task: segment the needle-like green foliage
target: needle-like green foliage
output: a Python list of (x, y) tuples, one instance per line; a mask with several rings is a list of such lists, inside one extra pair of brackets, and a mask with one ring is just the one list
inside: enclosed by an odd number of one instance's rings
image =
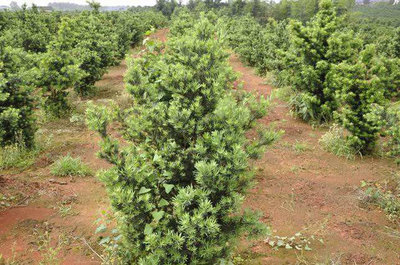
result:
[(297, 92), (296, 96), (292, 99), (291, 104), (295, 113), (304, 120), (322, 122), (331, 120), (333, 111), (337, 109), (337, 103), (335, 99), (335, 92), (331, 89), (326, 81), (326, 77), (330, 70), (333, 64), (352, 59), (357, 53), (361, 49), (362, 43), (360, 39), (355, 38), (351, 32), (342, 32), (339, 18), (336, 13), (332, 1), (327, 0), (320, 2), (320, 8), (318, 13), (304, 26), (299, 22), (292, 22), (290, 26), (291, 38), (291, 56), (286, 57), (290, 66), (289, 76), (290, 84)]
[(266, 229), (258, 220), (257, 215), (249, 211), (240, 212), (240, 208), (243, 197), (252, 180), (252, 176), (248, 161), (250, 156), (255, 157), (263, 152), (262, 146), (269, 144), (279, 137), (280, 133), (260, 133), (256, 143), (247, 139), (244, 133), (254, 126), (254, 120), (265, 115), (268, 102), (261, 98), (258, 104), (255, 97), (231, 89), (235, 76), (227, 62), (227, 56), (220, 41), (215, 38), (215, 29), (208, 19), (202, 17), (191, 29), (172, 36), (161, 53), (161, 46), (153, 41), (147, 41), (148, 53), (141, 58), (130, 60), (126, 78), (127, 88), (134, 100), (132, 107), (125, 112), (119, 114), (125, 140), (122, 145), (105, 130), (112, 119), (105, 107), (93, 107), (88, 109), (88, 125), (102, 136), (100, 155), (115, 166), (102, 175), (118, 219), (123, 238), (122, 247), (126, 264), (215, 264), (230, 257), (230, 252), (237, 238), (246, 231), (253, 236), (260, 233)]
[(339, 120), (341, 125), (351, 133), (348, 137), (348, 142), (354, 149), (359, 151), (364, 154), (372, 151), (376, 143), (381, 126), (381, 121), (372, 116), (374, 105), (381, 105), (385, 104), (384, 87), (384, 81), (371, 73), (371, 67), (374, 62), (373, 57), (375, 51), (373, 46), (368, 46), (365, 50), (361, 52), (360, 59), (355, 63), (342, 63), (335, 65), (329, 74), (328, 79), (332, 88), (336, 91), (336, 95), (340, 106), (335, 113), (335, 117)]

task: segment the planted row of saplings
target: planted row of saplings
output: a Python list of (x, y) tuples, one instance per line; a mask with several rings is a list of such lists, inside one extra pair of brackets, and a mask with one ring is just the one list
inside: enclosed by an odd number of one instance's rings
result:
[(392, 103), (400, 97), (400, 60), (398, 51), (400, 36), (400, 29), (392, 33), (399, 36), (391, 40), (385, 52), (379, 51), (374, 44), (368, 44), (357, 34), (346, 26), (343, 19), (338, 16), (331, 0), (325, 0), (320, 3), (319, 12), (305, 25), (295, 20), (278, 22), (272, 21), (263, 27), (253, 19), (247, 17), (233, 20), (227, 19), (229, 23), (224, 23), (230, 43), (246, 62), (258, 68), (261, 73), (272, 72), (277, 85), (291, 88), (292, 92), (287, 99), (295, 115), (306, 121), (319, 124), (333, 122), (337, 124), (323, 139), (323, 144), (328, 150), (340, 155), (352, 157), (356, 154), (369, 154), (377, 150), (377, 143), (381, 136), (387, 136), (387, 141), (383, 141), (383, 152), (391, 156), (400, 156), (400, 111), (397, 105)]
[(100, 13), (96, 12), (66, 13), (43, 13), (33, 8), (14, 12), (2, 12), (0, 19), (5, 26), (0, 29), (0, 146), (18, 145), (30, 148), (34, 146), (34, 136), (38, 126), (35, 119), (34, 110), (38, 107), (43, 110), (47, 117), (58, 118), (69, 112), (71, 105), (67, 100), (72, 87), (79, 96), (87, 96), (94, 92), (94, 83), (100, 79), (110, 66), (117, 64), (125, 55), (131, 46), (139, 42), (143, 34), (152, 27), (154, 22), (156, 26), (162, 24), (156, 19), (156, 15), (151, 13), (136, 14), (128, 12)]

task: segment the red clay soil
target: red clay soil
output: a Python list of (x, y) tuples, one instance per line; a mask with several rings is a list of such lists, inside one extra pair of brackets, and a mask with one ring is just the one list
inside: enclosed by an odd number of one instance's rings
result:
[(153, 34), (152, 33), (151, 38), (157, 39), (158, 40), (162, 42), (165, 42), (167, 39), (167, 37), (169, 30), (168, 28), (163, 28), (165, 29), (161, 29), (157, 31)]
[[(310, 251), (303, 252), (291, 249), (274, 250), (263, 240), (253, 242), (243, 241), (237, 253), (244, 260), (241, 264), (312, 264), (340, 259), (341, 263), (334, 264), (400, 264), (400, 235), (392, 232), (400, 229), (389, 222), (383, 213), (375, 209), (369, 210), (359, 207), (360, 180), (377, 180), (385, 178), (393, 171), (398, 170), (391, 161), (369, 157), (352, 161), (337, 157), (324, 151), (319, 147), (318, 140), (326, 130), (312, 127), (291, 117), (285, 103), (275, 100), (268, 116), (258, 122), (270, 125), (274, 123), (277, 128), (285, 130), (285, 134), (280, 141), (255, 163), (258, 168), (257, 182), (246, 199), (245, 206), (262, 211), (266, 223), (272, 226), (275, 235), (291, 237), (299, 231), (310, 239)], [(69, 154), (78, 156), (94, 170), (109, 167), (107, 163), (96, 157), (99, 138), (82, 124), (71, 123), (68, 119), (45, 123), (42, 129), (45, 135), (54, 134), (54, 142), (51, 148), (39, 156), (34, 165), (23, 171), (13, 170), (0, 171), (0, 194), (18, 194), (17, 199), (11, 203), (11, 207), (0, 208), (0, 252), (4, 258), (19, 264), (37, 264), (41, 261), (48, 261), (50, 250), (60, 248), (56, 256), (63, 265), (101, 264), (100, 260), (87, 244), (100, 252), (98, 245), (99, 235), (93, 234), (98, 225), (93, 222), (108, 210), (109, 204), (104, 187), (95, 177), (69, 178), (56, 178), (50, 174), (50, 165), (59, 156)], [(123, 102), (125, 94), (123, 78), (127, 66), (123, 61), (119, 66), (113, 67), (96, 85), (99, 89), (98, 95), (91, 100), (100, 103), (112, 99)], [(252, 69), (244, 66), (235, 55), (230, 60), (234, 70), (241, 73), (245, 90), (268, 96), (273, 88), (264, 84), (264, 80), (256, 75)], [(165, 41), (168, 30), (163, 28), (151, 37)], [(294, 150), (295, 143), (306, 143), (309, 149), (300, 151)], [(84, 109), (85, 100), (76, 99), (77, 109)], [(49, 182), (51, 178), (65, 185)]]
[[(340, 158), (321, 149), (317, 141), (327, 130), (319, 128), (314, 129), (309, 125), (292, 117), (285, 103), (275, 99), (269, 114), (258, 122), (268, 125), (275, 124), (277, 129), (283, 129), (285, 133), (281, 140), (257, 162), (256, 166), (260, 169), (256, 183), (244, 205), (260, 211), (264, 214), (266, 223), (272, 226), (275, 235), (292, 237), (298, 232), (317, 238), (310, 243), (311, 251), (296, 251), (292, 249), (273, 250), (265, 241), (259, 241), (242, 249), (250, 258), (249, 264), (312, 264), (340, 260), (340, 264), (400, 264), (400, 246), (399, 227), (388, 221), (384, 213), (377, 210), (367, 210), (359, 206), (360, 184), (361, 180), (377, 180), (386, 178), (399, 169), (392, 161), (379, 158), (367, 157), (350, 160)], [(249, 67), (244, 66), (237, 56), (233, 55), (229, 60), (234, 70), (242, 74), (241, 79), (244, 83), (244, 89), (265, 96), (270, 95), (273, 89)], [(306, 144), (308, 150), (297, 150), (293, 147), (297, 144)]]

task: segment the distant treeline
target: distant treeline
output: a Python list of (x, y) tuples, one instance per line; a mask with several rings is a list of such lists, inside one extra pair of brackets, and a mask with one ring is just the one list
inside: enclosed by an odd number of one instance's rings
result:
[[(270, 18), (280, 21), (289, 18), (297, 19), (302, 22), (306, 22), (319, 11), (319, 0), (284, 0), (278, 1), (244, 0), (233, 0), (226, 2), (222, 2), (219, 0), (189, 0), (186, 6), (189, 10), (196, 11), (207, 11), (213, 9), (218, 9), (221, 15), (236, 16), (249, 15), (255, 18), (263, 24), (267, 23)], [(176, 8), (181, 5), (175, 0), (157, 0), (156, 7), (157, 10), (162, 12), (165, 16), (170, 17)], [(351, 9), (355, 6), (355, 0), (336, 0), (334, 3), (339, 15)]]
[[(54, 10), (61, 11), (72, 11), (77, 10), (81, 11), (86, 10), (90, 10), (90, 6), (88, 5), (82, 5), (66, 2), (53, 2), (48, 4), (48, 7), (50, 7)], [(103, 6), (99, 9), (102, 11), (111, 11), (126, 10), (130, 7), (126, 6)]]
[[(48, 11), (86, 11), (91, 10), (90, 5), (83, 5), (67, 2), (52, 2), (45, 6), (38, 6), (42, 9), (44, 8)], [(127, 10), (134, 11), (148, 11), (155, 8), (148, 6), (143, 6), (132, 7), (124, 5), (118, 6), (100, 6), (99, 11), (123, 11)], [(0, 5), (0, 10), (4, 9), (13, 10), (15, 11), (30, 7), (23, 5), (20, 7), (15, 1), (11, 1), (10, 5)]]
[[(220, 0), (189, 0), (185, 6), (192, 11), (201, 11), (218, 10), (219, 14), (231, 16), (237, 16), (250, 15), (263, 24), (267, 23), (270, 18), (280, 21), (290, 18), (298, 20), (304, 23), (310, 20), (319, 10), (319, 0), (288, 0), (272, 1), (250, 0), (232, 0), (224, 2)], [(387, 1), (383, 0), (378, 2), (377, 0), (334, 0), (333, 3), (337, 11), (338, 16), (351, 11), (347, 14), (351, 14), (353, 19), (362, 20), (366, 19), (375, 23), (383, 25), (400, 26), (400, 4), (394, 4), (393, 0)], [(181, 6), (181, 3), (176, 0), (157, 0), (155, 7), (157, 10), (162, 12), (165, 16), (169, 17), (174, 13), (175, 9)]]

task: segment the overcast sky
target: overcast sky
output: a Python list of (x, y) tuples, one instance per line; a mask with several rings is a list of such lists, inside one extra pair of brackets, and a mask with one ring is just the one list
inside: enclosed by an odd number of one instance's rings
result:
[[(97, 2), (100, 2), (102, 6), (111, 6), (122, 5), (137, 6), (139, 5), (144, 6), (148, 6), (156, 4), (156, 0), (97, 0)], [(79, 4), (86, 4), (86, 0), (13, 0), (16, 1), (20, 6), (25, 3), (29, 6), (33, 3), (39, 6), (45, 6), (50, 2), (67, 2)], [(0, 0), (0, 5), (9, 5), (11, 1), (12, 0)]]

